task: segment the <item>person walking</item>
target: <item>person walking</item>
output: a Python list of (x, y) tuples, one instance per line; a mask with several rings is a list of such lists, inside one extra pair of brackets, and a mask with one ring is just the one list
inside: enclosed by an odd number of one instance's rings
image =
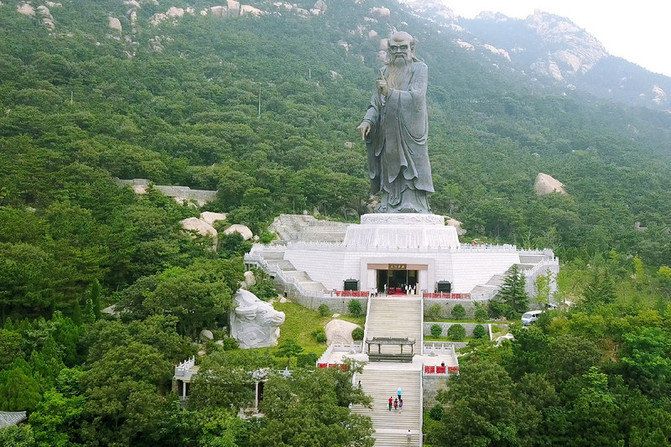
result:
[(402, 390), (400, 386), (397, 391), (398, 400), (399, 399), (401, 399), (402, 395)]
[(398, 410), (398, 406), (399, 402), (398, 399), (394, 399), (394, 410)]
[(403, 406), (403, 400), (399, 398), (399, 409), (402, 410)]
[(388, 401), (388, 410), (391, 411), (393, 403), (393, 397), (390, 397)]

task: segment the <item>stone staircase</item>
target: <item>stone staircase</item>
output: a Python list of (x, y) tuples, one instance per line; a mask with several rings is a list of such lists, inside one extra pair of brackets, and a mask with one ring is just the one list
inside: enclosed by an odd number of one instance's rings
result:
[(284, 259), (284, 251), (263, 251), (255, 253), (261, 256), (270, 270), (279, 270), (283, 278), (288, 281), (297, 283), (304, 291), (317, 293), (320, 292), (326, 292), (324, 285), (320, 282), (312, 280), (306, 272), (297, 270), (293, 264), (288, 260)]
[[(371, 297), (370, 312), (366, 320), (366, 338), (383, 337), (406, 338), (417, 341), (414, 347), (415, 354), (421, 354), (422, 332), (422, 303), (420, 297)], [(381, 353), (400, 353), (400, 346), (381, 346)], [(409, 348), (404, 346), (404, 353), (408, 352)]]
[(340, 243), (344, 241), (348, 223), (323, 220), (319, 220), (312, 216), (308, 215), (293, 215), (283, 214), (275, 218), (274, 222), (269, 226), (269, 231), (277, 233), (281, 240), (288, 241), (319, 242), (325, 242)]
[[(421, 434), (421, 411), (422, 407), (421, 394), (421, 366), (412, 364), (388, 363), (370, 363), (366, 365), (362, 374), (357, 374), (355, 378), (356, 383), (360, 381), (364, 392), (373, 398), (372, 408), (368, 409), (358, 405), (353, 407), (353, 412), (371, 417), (375, 431), (376, 446), (386, 447), (399, 446), (419, 446)], [(396, 398), (398, 387), (401, 387), (404, 404), (402, 409), (388, 411), (388, 400), (390, 396)], [(410, 429), (411, 439), (409, 444), (407, 434)]]
[[(362, 373), (355, 376), (355, 383), (360, 382), (365, 393), (371, 396), (373, 400), (371, 410), (360, 406), (353, 406), (353, 412), (371, 417), (375, 431), (376, 446), (386, 447), (403, 446), (422, 446), (422, 391), (421, 387), (422, 375), (422, 363), (371, 362), (365, 365)], [(369, 310), (366, 320), (366, 338), (383, 337), (408, 338), (416, 341), (415, 354), (421, 354), (422, 332), (422, 300), (417, 297), (379, 297), (371, 298)], [(402, 390), (403, 409), (388, 411), (388, 400), (390, 396), (396, 398), (399, 386)], [(382, 346), (382, 353), (400, 354), (400, 346)], [(410, 352), (406, 346), (404, 353)]]

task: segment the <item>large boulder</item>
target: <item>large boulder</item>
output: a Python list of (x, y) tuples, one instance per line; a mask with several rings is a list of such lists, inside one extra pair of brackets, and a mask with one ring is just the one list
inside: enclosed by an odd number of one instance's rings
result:
[(344, 320), (334, 319), (329, 322), (325, 327), (325, 332), (327, 340), (327, 346), (335, 343), (347, 345), (353, 343), (352, 332), (355, 328), (360, 327), (359, 325)]
[(246, 226), (239, 224), (233, 224), (224, 231), (224, 234), (229, 235), (237, 232), (242, 236), (244, 240), (248, 240), (252, 238), (253, 234), (251, 230)]
[(17, 6), (17, 11), (21, 14), (27, 16), (33, 16), (36, 14), (35, 10), (32, 5), (31, 5), (27, 3), (23, 3), (18, 5)]
[(112, 30), (117, 31), (120, 35), (122, 32), (122, 27), (121, 23), (119, 19), (114, 17), (109, 17), (108, 23), (108, 27)]
[(241, 287), (245, 289), (248, 289), (256, 284), (255, 274), (251, 271), (247, 271), (245, 272), (244, 273), (244, 279), (242, 282)]
[(536, 178), (534, 184), (534, 190), (538, 196), (549, 194), (553, 192), (557, 192), (561, 194), (567, 194), (562, 183), (551, 176), (543, 173), (539, 173)]
[(233, 309), (230, 314), (230, 330), (231, 336), (238, 341), (240, 348), (245, 349), (276, 346), (280, 333), (279, 326), (285, 322), (285, 314), (274, 309), (272, 305), (261, 300), (252, 293), (240, 288), (233, 297)]
[(195, 231), (199, 234), (203, 236), (208, 236), (214, 238), (216, 241), (217, 235), (217, 231), (211, 225), (204, 221), (195, 217), (191, 217), (180, 221), (180, 223), (184, 229), (188, 231), (190, 230)]
[(467, 230), (463, 229), (461, 225), (462, 225), (462, 222), (450, 217), (446, 217), (446, 225), (455, 227), (456, 231), (457, 231), (457, 235), (461, 236), (467, 233)]
[(203, 329), (200, 333), (200, 337), (204, 340), (213, 340), (214, 338), (212, 331), (205, 329)]
[(219, 221), (226, 220), (228, 214), (224, 213), (218, 213), (206, 211), (200, 214), (200, 219), (212, 226), (214, 222)]

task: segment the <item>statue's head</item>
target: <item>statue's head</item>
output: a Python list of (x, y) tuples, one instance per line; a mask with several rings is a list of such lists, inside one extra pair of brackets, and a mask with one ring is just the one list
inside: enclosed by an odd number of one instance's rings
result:
[(389, 60), (392, 64), (402, 61), (406, 63), (411, 62), (414, 58), (415, 39), (407, 32), (396, 32), (388, 39), (388, 46)]
[(233, 309), (231, 313), (231, 336), (239, 342), (241, 348), (246, 349), (256, 347), (261, 347), (274, 346), (277, 342), (277, 338), (279, 335), (279, 326), (285, 322), (285, 314), (275, 310), (271, 304), (262, 301), (252, 293), (243, 289), (239, 289), (235, 294), (233, 298)]

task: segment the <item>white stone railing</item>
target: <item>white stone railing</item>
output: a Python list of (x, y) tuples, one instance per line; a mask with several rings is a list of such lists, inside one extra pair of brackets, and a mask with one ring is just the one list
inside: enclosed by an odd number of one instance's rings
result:
[(531, 269), (524, 271), (525, 277), (533, 277), (538, 274), (542, 270), (547, 270), (552, 267), (559, 267), (559, 261), (557, 257), (552, 259), (542, 260), (542, 261), (534, 265)]
[(361, 353), (363, 350), (363, 343), (356, 343), (351, 344), (333, 343), (329, 346), (319, 358), (316, 363), (328, 363), (329, 360), (333, 352), (344, 352)]
[[(508, 244), (502, 245), (479, 245), (461, 244), (455, 248), (409, 247), (399, 247), (392, 250), (398, 252), (427, 253), (443, 253), (453, 251), (492, 252), (517, 252), (517, 246)], [(375, 252), (381, 250), (389, 251), (389, 249), (381, 249), (378, 247), (372, 247), (368, 245), (348, 245), (338, 242), (317, 242), (295, 241), (289, 241), (286, 245), (287, 248), (294, 250), (331, 251), (341, 252), (350, 251), (354, 249), (362, 252)], [(543, 251), (533, 251), (525, 250), (524, 252), (528, 254), (544, 254)]]
[(176, 378), (190, 380), (192, 375), (194, 374), (193, 368), (195, 364), (195, 357), (192, 357), (182, 362), (177, 366), (175, 367), (174, 376)]
[(446, 355), (452, 355), (456, 356), (455, 346), (451, 343), (443, 342), (423, 342), (424, 350), (424, 355), (431, 355), (431, 351), (437, 354)]
[(250, 253), (244, 256), (244, 262), (256, 262), (268, 273), (275, 276), (277, 278), (283, 283), (284, 287), (291, 287), (295, 288), (298, 294), (305, 297), (314, 297), (321, 298), (325, 296), (324, 292), (314, 292), (305, 290), (302, 286), (296, 279), (287, 277), (282, 269), (277, 265), (270, 265), (261, 255)]

